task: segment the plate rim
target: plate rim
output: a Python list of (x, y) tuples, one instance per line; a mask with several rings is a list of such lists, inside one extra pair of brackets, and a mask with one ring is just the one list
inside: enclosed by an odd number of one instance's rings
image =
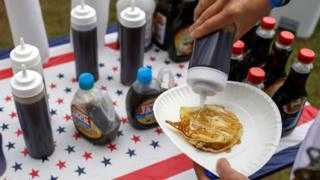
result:
[[(263, 163), (257, 168), (258, 170), (264, 166), (271, 158), (276, 152), (276, 151), (281, 139), (282, 127), (282, 122), (280, 112), (277, 106), (273, 100), (266, 93), (259, 89), (251, 85), (244, 83), (232, 81), (227, 81), (227, 85), (234, 85), (243, 86), (244, 88), (248, 88), (256, 92), (260, 95), (264, 97), (271, 106), (274, 111), (275, 113), (276, 111), (275, 117), (276, 115), (276, 130), (277, 134), (273, 143), (272, 144), (272, 148), (266, 153), (265, 157), (265, 162)], [(160, 127), (163, 128), (163, 123), (159, 123), (159, 118), (158, 114), (156, 110), (158, 108), (160, 100), (165, 96), (173, 91), (177, 91), (177, 89), (183, 89), (187, 88), (191, 91), (191, 87), (187, 84), (182, 84), (178, 86), (168, 90), (161, 94), (155, 101), (153, 108), (154, 114), (157, 121)], [(164, 131), (166, 135), (170, 140), (181, 152), (182, 153), (186, 155), (193, 161), (199, 163), (188, 155), (190, 154), (184, 153), (184, 152), (182, 148), (177, 145), (177, 143), (172, 140), (167, 134), (165, 130)], [(255, 172), (252, 173), (247, 175), (249, 178), (249, 176), (254, 174)]]

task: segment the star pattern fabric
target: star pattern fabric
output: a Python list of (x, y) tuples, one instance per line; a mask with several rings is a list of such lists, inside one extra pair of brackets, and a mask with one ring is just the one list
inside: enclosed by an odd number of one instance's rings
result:
[[(52, 131), (55, 143), (55, 152), (49, 157), (37, 160), (31, 158), (24, 142), (23, 130), (20, 126), (17, 112), (14, 104), (14, 100), (11, 94), (9, 79), (0, 80), (0, 131), (3, 136), (3, 148), (8, 164), (7, 170), (1, 178), (12, 179), (48, 179), (52, 180), (69, 179), (97, 179), (98, 176), (102, 179), (112, 179), (159, 162), (177, 155), (181, 153), (170, 141), (164, 134), (160, 127), (147, 130), (137, 130), (130, 125), (125, 108), (125, 100), (129, 87), (125, 86), (120, 83), (120, 72), (119, 51), (113, 50), (106, 48), (107, 58), (102, 58), (99, 63), (100, 80), (94, 85), (104, 92), (108, 92), (113, 102), (113, 105), (120, 118), (121, 123), (120, 128), (116, 133), (116, 139), (108, 144), (102, 146), (93, 144), (82, 137), (73, 124), (71, 110), (70, 106), (73, 96), (78, 89), (77, 79), (75, 77), (75, 65), (73, 61), (49, 67), (44, 69), (45, 79), (47, 85), (46, 90), (50, 96), (49, 100), (49, 112), (51, 116), (51, 121)], [(185, 84), (186, 73), (188, 65), (187, 63), (172, 63), (168, 58), (167, 53), (160, 50), (155, 47), (145, 54), (145, 66), (152, 67), (153, 73), (153, 77), (156, 77), (160, 69), (165, 67), (171, 70), (175, 76), (175, 81), (176, 85)], [(59, 58), (63, 58), (63, 53)]]

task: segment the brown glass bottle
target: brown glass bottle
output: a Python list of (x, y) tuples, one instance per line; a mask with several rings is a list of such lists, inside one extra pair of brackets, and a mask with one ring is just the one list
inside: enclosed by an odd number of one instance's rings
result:
[(169, 58), (174, 62), (179, 63), (184, 62), (190, 60), (192, 53), (193, 44), (193, 40), (190, 35), (189, 29), (190, 27), (193, 23), (193, 13), (198, 1), (196, 0), (184, 0), (182, 5), (182, 9), (180, 13), (177, 17), (173, 22), (172, 30), (173, 36), (171, 39), (170, 45), (168, 50)]
[(182, 0), (160, 0), (156, 8), (154, 26), (154, 39), (153, 37), (154, 42), (157, 46), (163, 50), (168, 50), (170, 44), (170, 40), (171, 40), (173, 35), (172, 28), (171, 28), (173, 24), (174, 19), (179, 13), (179, 9), (181, 1)]
[(243, 51), (244, 53), (245, 44), (240, 39), (233, 44), (232, 51), (231, 59), (230, 64), (230, 71), (229, 75), (228, 80), (233, 81), (241, 81), (240, 74), (241, 74), (240, 67), (243, 60)]
[(315, 54), (312, 50), (304, 48), (299, 51), (298, 60), (292, 66), (289, 74), (283, 86), (276, 92), (272, 98), (277, 105), (281, 114), (282, 122), (282, 136), (286, 136), (292, 132), (296, 126), (300, 117), (307, 97), (306, 84), (308, 78), (313, 68), (312, 61), (314, 60)]
[(294, 40), (294, 35), (290, 32), (286, 31), (282, 31), (279, 36), (278, 40), (273, 44), (272, 48), (271, 53), (265, 65), (264, 69), (266, 73), (266, 78), (264, 84), (265, 84), (265, 88), (267, 88), (275, 83), (277, 80), (282, 79), (286, 77), (285, 67), (288, 59), (293, 50), (291, 46)]
[(267, 59), (269, 55), (270, 47), (272, 43), (275, 32), (274, 30), (276, 22), (275, 18), (269, 17), (265, 17), (261, 20), (260, 25), (257, 29), (252, 41), (252, 46), (251, 50), (248, 55), (249, 65), (248, 69), (252, 67), (256, 67), (263, 66)]

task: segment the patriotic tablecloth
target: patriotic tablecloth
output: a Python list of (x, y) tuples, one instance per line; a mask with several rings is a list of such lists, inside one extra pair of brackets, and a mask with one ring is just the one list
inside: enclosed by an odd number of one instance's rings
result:
[[(125, 110), (125, 98), (128, 88), (120, 84), (119, 51), (114, 48), (116, 33), (106, 35), (106, 39), (109, 43), (99, 60), (100, 81), (95, 85), (103, 91), (107, 91), (113, 100), (113, 104), (121, 119), (121, 126), (118, 132), (118, 138), (113, 142), (105, 146), (95, 146), (82, 138), (75, 130), (70, 114), (70, 105), (73, 95), (78, 87), (75, 77), (75, 66), (73, 61), (74, 57), (69, 43), (50, 48), (51, 57), (50, 62), (45, 65), (45, 78), (49, 95), (50, 111), (52, 118), (52, 128), (56, 145), (54, 154), (47, 158), (40, 160), (35, 160), (30, 157), (24, 143), (13, 100), (10, 90), (9, 80), (12, 73), (9, 68), (10, 64), (8, 59), (0, 60), (0, 131), (3, 136), (4, 143), (3, 147), (7, 162), (7, 169), (2, 178), (7, 179), (49, 179), (53, 180), (60, 179), (132, 179), (162, 179), (166, 178), (177, 179), (196, 179), (195, 175), (192, 169), (192, 161), (178, 150), (163, 133), (159, 127), (149, 130), (136, 130), (129, 125)], [(253, 177), (258, 177), (282, 168), (293, 162), (297, 150), (318, 110), (308, 105), (305, 109), (298, 128), (289, 136), (282, 139), (276, 154), (266, 166)], [(166, 53), (155, 47), (145, 54), (145, 66), (151, 67), (155, 77), (160, 67), (167, 67), (174, 72), (177, 86), (185, 83), (187, 63), (177, 64), (170, 62)]]

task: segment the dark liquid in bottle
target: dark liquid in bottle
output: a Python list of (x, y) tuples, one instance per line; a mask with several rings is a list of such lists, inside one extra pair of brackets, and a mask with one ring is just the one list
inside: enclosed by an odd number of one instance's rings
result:
[(266, 73), (265, 88), (269, 87), (271, 85), (277, 81), (278, 79), (285, 78), (286, 76), (285, 68), (286, 66), (287, 61), (292, 51), (292, 49), (285, 49), (277, 48), (275, 44), (272, 49), (270, 57), (266, 63), (264, 69)]
[(96, 27), (91, 30), (87, 31), (80, 31), (73, 29), (72, 30), (73, 44), (75, 56), (76, 72), (77, 78), (83, 73), (88, 72), (92, 74), (93, 74), (95, 82), (99, 79), (98, 64), (98, 60), (97, 39), (97, 29)]
[(127, 95), (126, 102), (126, 107), (129, 123), (134, 127), (138, 129), (146, 129), (154, 127), (158, 125), (154, 117), (152, 108), (155, 100), (161, 93), (159, 90), (153, 89), (149, 89), (142, 94), (137, 92), (134, 88), (130, 88)]
[(193, 44), (193, 40), (190, 35), (189, 29), (190, 27), (193, 23), (193, 13), (198, 1), (196, 0), (192, 0), (188, 1), (184, 1), (182, 5), (182, 9), (181, 12), (173, 22), (173, 25), (171, 30), (173, 34), (170, 43), (168, 51), (169, 56), (172, 61), (178, 63), (184, 62), (190, 60), (192, 53)]
[(144, 38), (145, 26), (144, 26), (137, 28), (128, 28), (124, 26), (120, 25), (120, 45), (121, 77), (121, 83), (128, 86), (132, 84), (136, 79), (136, 75), (138, 70), (142, 65), (143, 67), (144, 49)]
[(291, 68), (290, 74), (282, 87), (274, 94), (273, 99), (277, 105), (280, 111), (282, 119), (282, 136), (286, 136), (292, 132), (296, 126), (300, 117), (307, 95), (306, 89), (305, 89), (308, 76), (311, 74), (309, 73), (304, 74), (298, 72)]
[(107, 116), (102, 108), (92, 104), (87, 104), (86, 107), (89, 116), (93, 121), (94, 123), (99, 129), (102, 133), (101, 137), (97, 139), (93, 139), (88, 137), (83, 134), (82, 135), (89, 140), (95, 144), (102, 145), (107, 144), (111, 142), (116, 138), (120, 125), (120, 120), (117, 114), (115, 114), (114, 119), (108, 119), (108, 116)]
[(241, 37), (241, 39), (244, 43), (246, 47), (246, 51), (250, 51), (252, 47), (253, 38), (254, 38), (258, 25), (257, 25), (252, 28), (245, 34)]
[(206, 67), (217, 69), (229, 75), (230, 63), (230, 59), (233, 42), (234, 38), (234, 34), (232, 30), (223, 29), (215, 32), (207, 36), (202, 38), (195, 41), (194, 46), (192, 57), (189, 66), (189, 68), (201, 66)]
[(181, 3), (180, 0), (160, 0), (158, 4), (156, 9), (155, 18), (155, 25), (154, 42), (158, 47), (164, 50), (168, 50), (170, 44), (170, 40), (171, 40), (173, 36), (172, 28), (174, 18), (179, 14), (179, 7), (180, 7), (179, 3)]
[(233, 81), (241, 81), (240, 74), (240, 67), (241, 61), (239, 59), (235, 59), (231, 58), (230, 67), (230, 71), (229, 75), (228, 80)]
[(23, 134), (26, 145), (30, 156), (34, 158), (39, 159), (46, 157), (50, 155), (54, 152), (54, 145), (52, 131), (50, 122), (50, 118), (47, 101), (44, 92), (43, 93), (34, 98), (26, 99), (22, 99), (15, 97), (15, 103), (19, 120)]
[(265, 62), (266, 62), (269, 55), (270, 47), (271, 44), (273, 40), (271, 37), (270, 39), (259, 37), (260, 36), (255, 36), (253, 40), (252, 47), (252, 52), (251, 50), (249, 55), (248, 53), (249, 61), (250, 61), (249, 65), (248, 70), (252, 67), (256, 67), (263, 66)]

